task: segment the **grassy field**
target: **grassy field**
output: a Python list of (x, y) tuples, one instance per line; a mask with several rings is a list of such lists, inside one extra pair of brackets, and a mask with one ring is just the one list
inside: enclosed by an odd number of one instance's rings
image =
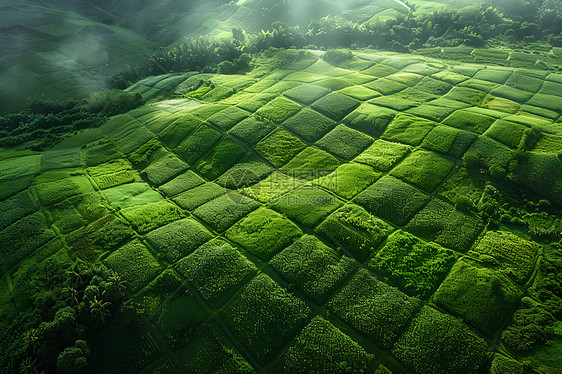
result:
[[(15, 318), (29, 288), (25, 269), (47, 267), (60, 260), (96, 263), (121, 275), (126, 292), (138, 305), (138, 317), (119, 316), (88, 337), (95, 372), (194, 373), (476, 373), (560, 373), (562, 352), (560, 260), (562, 169), (561, 74), (514, 68), (494, 70), (494, 66), (406, 55), (362, 51), (349, 60), (333, 65), (322, 59), (322, 52), (289, 50), (254, 59), (255, 69), (244, 76), (205, 74), (200, 79), (213, 80), (216, 89), (238, 87), (229, 97), (202, 96), (197, 105), (183, 93), (152, 102), (123, 116), (111, 119), (99, 128), (103, 137), (87, 143), (79, 132), (64, 143), (85, 145), (36, 153), (8, 153), (0, 159), (0, 314), (5, 322)], [(244, 1), (231, 15), (232, 5), (205, 27), (226, 27), (235, 17), (248, 17)], [(191, 73), (168, 84), (169, 92), (186, 88), (180, 83), (197, 76)], [(437, 7), (441, 3), (415, 1), (416, 6)], [(277, 69), (263, 74), (275, 59)], [(110, 340), (114, 351), (102, 345)], [(16, 333), (5, 328), (2, 336)]]

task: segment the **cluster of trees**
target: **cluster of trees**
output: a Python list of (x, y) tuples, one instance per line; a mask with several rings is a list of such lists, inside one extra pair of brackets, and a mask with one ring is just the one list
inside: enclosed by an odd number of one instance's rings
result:
[(92, 93), (89, 98), (82, 100), (70, 100), (62, 102), (50, 99), (40, 99), (33, 102), (20, 112), (8, 114), (0, 118), (0, 147), (9, 147), (35, 140), (34, 150), (42, 150), (57, 143), (65, 135), (83, 129), (99, 126), (107, 117), (128, 111), (144, 104), (144, 100), (140, 94), (131, 94), (124, 91), (114, 89), (100, 92)]
[[(155, 54), (152, 65), (148, 70), (152, 74), (160, 74), (169, 72), (190, 71), (217, 72), (221, 63), (223, 63), (222, 71), (228, 74), (237, 73), (248, 68), (247, 57), (241, 65), (236, 62), (244, 53), (256, 53), (272, 48), (301, 48), (305, 47), (322, 49), (335, 48), (373, 48), (404, 52), (423, 47), (446, 47), (464, 45), (477, 47), (486, 45), (486, 41), (500, 41), (510, 43), (538, 41), (548, 41), (555, 46), (562, 46), (562, 0), (520, 0), (521, 5), (517, 7), (510, 2), (494, 1), (498, 4), (484, 3), (457, 9), (444, 8), (428, 14), (413, 11), (385, 21), (360, 24), (338, 17), (329, 16), (312, 20), (306, 30), (279, 22), (273, 23), (270, 29), (249, 36), (239, 28), (233, 29), (233, 38), (217, 40), (205, 38), (187, 41), (169, 50), (162, 49)], [(131, 81), (140, 73), (131, 68), (128, 74), (119, 78), (120, 82)]]
[(28, 328), (23, 335), (23, 349), (19, 366), (22, 373), (53, 372), (64, 374), (85, 373), (90, 372), (90, 354), (87, 339), (90, 332), (101, 328), (114, 316), (132, 311), (131, 304), (125, 293), (126, 288), (125, 281), (116, 273), (81, 263), (76, 265), (59, 279), (60, 283), (50, 285), (47, 290), (41, 290), (39, 295), (34, 293), (33, 298), (39, 298), (40, 302), (35, 301), (35, 307), (27, 315), (31, 322), (27, 324)]

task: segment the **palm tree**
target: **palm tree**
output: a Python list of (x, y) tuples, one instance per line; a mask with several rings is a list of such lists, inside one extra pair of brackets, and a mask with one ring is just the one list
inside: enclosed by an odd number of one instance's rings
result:
[(118, 273), (114, 272), (112, 272), (112, 274), (108, 277), (107, 281), (115, 285), (120, 292), (124, 295), (126, 289), (126, 285), (127, 281), (124, 280)]
[(71, 306), (79, 304), (79, 297), (80, 291), (79, 291), (73, 287), (64, 287), (62, 290), (63, 295), (67, 296), (65, 300), (66, 302), (70, 303)]
[(35, 354), (35, 352), (39, 344), (43, 337), (39, 334), (37, 329), (32, 329), (27, 332), (24, 337), (24, 340), (28, 347), (32, 349), (32, 353)]
[(21, 374), (37, 374), (39, 371), (39, 365), (35, 362), (37, 361), (28, 357), (21, 362), (19, 366)]
[(111, 314), (109, 308), (111, 304), (112, 303), (101, 300), (98, 300), (97, 296), (94, 296), (93, 300), (91, 301), (90, 302), (90, 308), (91, 314), (95, 317), (100, 317), (103, 323), (105, 323), (105, 317), (110, 315)]

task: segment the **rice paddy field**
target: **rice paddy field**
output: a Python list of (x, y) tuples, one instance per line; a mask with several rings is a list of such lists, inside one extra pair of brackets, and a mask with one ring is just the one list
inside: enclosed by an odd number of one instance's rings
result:
[[(34, 361), (10, 362), (22, 350), (42, 359), (46, 372), (73, 373), (368, 373), (443, 374), (562, 373), (562, 73), (511, 49), (425, 49), (412, 54), (360, 49), (341, 62), (327, 61), (324, 51), (313, 49), (271, 49), (254, 56), (250, 72), (239, 74), (175, 72), (144, 78), (125, 89), (146, 99), (146, 104), (108, 119), (100, 126), (67, 134), (56, 146), (45, 150), (0, 148), (0, 331), (3, 360), (24, 373), (40, 372)], [(218, 35), (254, 17), (256, 29), (271, 10), (254, 15), (244, 1), (223, 5), (213, 18), (179, 19), (196, 33), (206, 26)], [(48, 66), (38, 62), (54, 52), (44, 51), (28, 65), (13, 64), (30, 76), (21, 81), (36, 91), (75, 87), (57, 72), (33, 70)], [(343, 16), (369, 23), (402, 11), (406, 4), (390, 1), (341, 10)], [(58, 279), (60, 268), (69, 269), (75, 286), (63, 285), (64, 301), (36, 285)], [(70, 32), (53, 26), (32, 31), (60, 38)], [(45, 305), (46, 315), (20, 319), (23, 311)], [(3, 36), (33, 32), (25, 26), (0, 29)], [(441, 2), (409, 1), (431, 12)], [(93, 27), (76, 19), (73, 26), (85, 32)], [(76, 266), (97, 265), (98, 270), (77, 271)], [(76, 323), (91, 316), (96, 320), (87, 326)], [(122, 44), (139, 36), (119, 35)], [(34, 328), (28, 321), (47, 321)], [(0, 373), (15, 372), (6, 364)], [(17, 9), (8, 4), (1, 12)]]

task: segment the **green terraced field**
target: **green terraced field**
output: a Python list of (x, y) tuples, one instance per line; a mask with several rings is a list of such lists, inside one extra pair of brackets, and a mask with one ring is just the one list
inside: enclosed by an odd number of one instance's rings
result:
[[(0, 152), (0, 314), (4, 322), (15, 318), (31, 288), (26, 277), (33, 267), (50, 276), (56, 261), (96, 263), (121, 275), (124, 293), (134, 301), (136, 315), (120, 314), (81, 335), (64, 337), (73, 341), (87, 339), (94, 373), (451, 373), (562, 373), (562, 286), (561, 282), (562, 182), (562, 75), (557, 73), (452, 60), (364, 50), (345, 62), (329, 64), (318, 50), (284, 50), (256, 56), (253, 71), (240, 75), (186, 73), (140, 81), (134, 88), (159, 86), (173, 94), (103, 123), (99, 140), (84, 141), (79, 132), (56, 149), (28, 154)], [(200, 25), (221, 34), (239, 18), (258, 19), (247, 1), (224, 5), (222, 13)], [(100, 280), (79, 297), (111, 298), (105, 281)], [(17, 340), (16, 330), (2, 330), (2, 340)], [(364, 16), (366, 22), (381, 12), (372, 6)], [(213, 82), (213, 86), (188, 86), (197, 79)], [(52, 339), (62, 332), (54, 329), (39, 339)], [(438, 2), (409, 1), (432, 9)], [(47, 294), (34, 302), (54, 303)], [(343, 13), (350, 18), (359, 16), (351, 8)], [(497, 52), (493, 59), (508, 58)], [(488, 56), (480, 51), (473, 58)]]

